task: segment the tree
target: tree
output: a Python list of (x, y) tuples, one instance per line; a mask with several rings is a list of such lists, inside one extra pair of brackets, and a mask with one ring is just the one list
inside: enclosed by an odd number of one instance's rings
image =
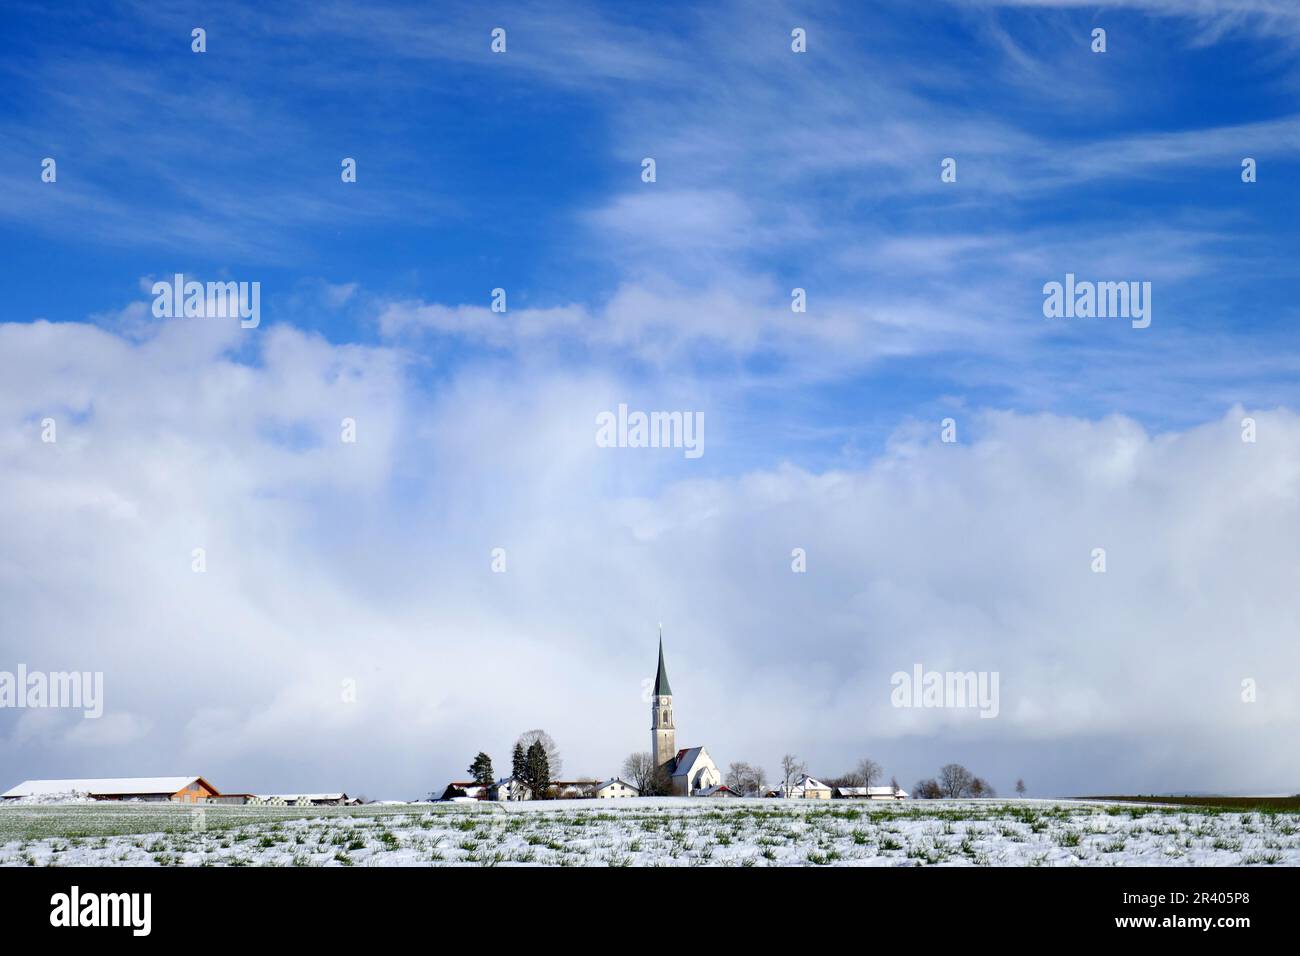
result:
[(938, 782), (943, 796), (950, 799), (955, 799), (968, 795), (975, 778), (968, 770), (961, 765), (955, 763), (951, 763), (941, 767)]
[(654, 768), (647, 791), (643, 791), (643, 795), (652, 796), (669, 796), (673, 795), (672, 777), (668, 770), (666, 765), (661, 765)]
[(635, 752), (628, 755), (623, 764), (622, 771), (624, 778), (635, 786), (642, 795), (649, 795), (653, 787), (656, 768), (653, 756), (648, 752)]
[(896, 796), (900, 789), (896, 776), (891, 778), (890, 785), (891, 789)]
[(725, 780), (726, 785), (732, 790), (744, 796), (760, 795), (767, 789), (767, 783), (764, 771), (760, 768), (744, 762), (734, 762), (729, 765)]
[(823, 776), (819, 778), (824, 783), (832, 788), (856, 787), (860, 787), (864, 786), (863, 780), (862, 776), (855, 771), (838, 776)]
[(943, 796), (943, 793), (939, 783), (932, 778), (928, 778), (917, 782), (914, 787), (913, 794), (913, 798), (918, 799), (937, 799)]
[(540, 728), (526, 731), (518, 738), (517, 743), (524, 748), (525, 754), (534, 742), (540, 742), (546, 753), (549, 770), (550, 779), (556, 779), (560, 777), (562, 772), (562, 760), (557, 746), (553, 738), (545, 731)]
[(787, 753), (783, 757), (781, 763), (783, 779), (783, 797), (788, 798), (794, 782), (807, 773), (807, 765), (794, 754)]
[(987, 781), (972, 774), (962, 765), (951, 763), (941, 768), (938, 780), (932, 779), (925, 779), (916, 784), (913, 796), (922, 799), (977, 797), (987, 798), (996, 796), (996, 791)]
[(523, 776), (526, 771), (526, 752), (522, 742), (517, 741), (514, 746), (512, 757), (512, 764), (511, 775), (517, 779), (522, 780)]
[(1027, 789), (1023, 779), (1018, 779), (1015, 786), (1016, 793), (1022, 796), (1025, 794)]
[(526, 752), (523, 782), (531, 793), (533, 799), (548, 799), (551, 777), (548, 757), (544, 746), (540, 740), (534, 740)]
[(883, 769), (878, 763), (869, 758), (863, 758), (858, 763), (856, 769), (856, 774), (862, 778), (862, 782), (861, 786), (870, 788), (875, 780), (879, 779), (883, 774)]
[(468, 769), (471, 778), (483, 788), (480, 799), (488, 799), (488, 789), (495, 784), (495, 776), (490, 757), (484, 752), (479, 752), (476, 756)]

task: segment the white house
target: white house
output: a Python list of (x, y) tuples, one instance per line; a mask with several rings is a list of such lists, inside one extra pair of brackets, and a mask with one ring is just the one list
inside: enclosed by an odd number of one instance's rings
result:
[(829, 800), (832, 796), (832, 788), (807, 774), (803, 774), (790, 785), (788, 792), (784, 784), (768, 794), (775, 797), (795, 799), (810, 799)]
[(518, 801), (531, 799), (531, 790), (521, 781), (515, 777), (500, 778), (491, 790), (491, 799), (498, 801)]
[(637, 787), (616, 777), (598, 784), (594, 789), (593, 796), (598, 799), (604, 799), (627, 798), (639, 796), (640, 791)]

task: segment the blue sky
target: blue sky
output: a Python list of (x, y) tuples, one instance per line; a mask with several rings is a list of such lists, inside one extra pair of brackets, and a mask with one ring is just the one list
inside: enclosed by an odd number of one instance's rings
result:
[[(67, 10), (17, 2), (0, 12), (0, 261), (4, 262), (12, 495), (35, 517), (8, 545), (50, 557), (50, 580), (25, 569), (3, 584), (23, 604), (14, 652), (47, 642), (76, 660), (82, 623), (31, 594), (65, 595), (67, 559), (42, 534), (52, 520), (30, 496), (39, 484), (72, 478), (26, 457), (31, 424), (52, 410), (79, 428), (75, 494), (108, 509), (90, 552), (110, 564), (146, 530), (186, 555), (195, 535), (231, 533), (230, 549), (356, 602), (349, 612), (319, 606), (317, 626), (369, 620), (388, 640), (373, 669), (410, 670), (405, 627), (451, 604), (487, 636), (461, 666), (482, 671), (537, 621), (536, 648), (602, 660), (616, 631), (619, 665), (645, 656), (629, 642), (663, 615), (693, 621), (699, 666), (784, 682), (779, 693), (855, 693), (886, 661), (867, 664), (854, 641), (879, 644), (925, 615), (942, 645), (966, 626), (1041, 634), (1078, 592), (1038, 605), (1047, 618), (1016, 619), (1023, 579), (1013, 567), (998, 582), (967, 574), (986, 553), (917, 591), (911, 618), (894, 601), (973, 546), (982, 520), (892, 529), (948, 556), (901, 560), (898, 582), (838, 538), (852, 528), (862, 543), (892, 516), (943, 512), (954, 500), (1038, 541), (1016, 541), (1022, 561), (1070, 522), (1059, 512), (1066, 495), (1094, 507), (1081, 526), (1178, 543), (1204, 525), (1147, 497), (1167, 483), (1204, 481), (1186, 501), (1256, 494), (1220, 484), (1211, 435), (1230, 433), (1245, 412), (1273, 415), (1288, 436), (1298, 396), (1295, 210), (1300, 199), (1300, 11), (1292, 3), (1220, 1), (656, 5), (653, 16), (615, 4), (102, 4)], [(150, 748), (251, 773), (272, 790), (292, 733), (270, 742), (258, 737), (259, 714), (287, 704), (272, 664), (238, 706), (201, 701), (235, 725), (248, 751), (214, 757), (199, 726), (162, 745), (160, 704), (142, 686), (131, 694), (121, 747)], [(615, 404), (705, 411), (709, 452), (590, 458), (591, 416)], [(150, 281), (177, 273), (262, 283), (262, 325), (254, 331), (158, 322), (148, 315)], [(1126, 320), (1045, 320), (1041, 287), (1067, 273), (1104, 281), (1151, 281), (1154, 320), (1134, 330)], [(282, 618), (258, 581), (226, 581), (209, 606), (229, 615), (210, 632), (174, 607), (178, 633), (197, 627), (214, 645), (244, 626), (262, 649), (283, 640), (286, 659), (303, 622)], [(772, 566), (781, 570), (794, 537), (824, 533), (844, 575), (796, 599), (736, 569), (771, 532)], [(489, 542), (520, 538), (562, 569), (507, 597), (471, 576)], [(1129, 593), (1131, 620), (1164, 619), (1209, 568)], [(1273, 450), (1257, 507), (1292, 517), (1294, 460), (1289, 438)], [(955, 417), (973, 470), (951, 487), (935, 444), (941, 418)], [(331, 449), (339, 416), (365, 407), (366, 460), (336, 460)], [(782, 663), (779, 636), (814, 614), (823, 650), (798, 664)], [(128, 586), (97, 565), (104, 601), (133, 588), (140, 608), (158, 567), (138, 566)], [(1092, 500), (1096, 477), (1133, 460), (1122, 501)], [(417, 786), (386, 763), (356, 770), (367, 786)], [(965, 607), (950, 630), (933, 597), (956, 579)], [(389, 713), (443, 743), (455, 735), (444, 719)], [(103, 610), (102, 620), (133, 634), (151, 617), (139, 609)], [(621, 561), (574, 560), (565, 547), (633, 548)], [(1090, 747), (1116, 729), (1081, 719), (1058, 732), (1086, 737)], [(582, 766), (595, 774), (627, 747), (603, 740)], [(1001, 475), (978, 473), (1010, 446), (1025, 456)], [(694, 568), (681, 552), (717, 545), (716, 563)], [(1016, 730), (970, 747), (1031, 747)], [(124, 668), (152, 644), (95, 657)], [(1177, 765), (1159, 790), (1179, 787), (1201, 757)], [(951, 744), (940, 728), (881, 731)], [(545, 719), (519, 697), (518, 730)], [(492, 288), (507, 289), (509, 312), (487, 312)], [(8, 743), (27, 762), (35, 737), (13, 733)], [(790, 29), (808, 30), (808, 53), (790, 52)], [(58, 159), (58, 183), (40, 182), (40, 160)], [(340, 160), (358, 160), (358, 183), (340, 182)], [(190, 52), (190, 29), (207, 29), (207, 53)], [(508, 52), (490, 52), (492, 28), (507, 29)], [(1240, 180), (1243, 157), (1258, 160), (1258, 183)], [(940, 160), (958, 162), (956, 183), (940, 182)], [(1107, 52), (1090, 52), (1090, 31), (1107, 30)], [(641, 158), (657, 160), (657, 182), (642, 183)], [(1062, 768), (1059, 788), (1081, 787), (1080, 771)], [(791, 312), (790, 289), (808, 294), (806, 314)], [(86, 776), (74, 757), (40, 759)]]
[[(507, 288), (514, 308), (585, 307), (594, 327), (621, 285), (671, 283), (682, 298), (724, 288), (745, 308), (781, 312), (793, 285), (809, 288), (814, 322), (831, 311), (870, 331), (873, 318), (905, 326), (863, 338), (831, 368), (766, 336), (738, 345), (724, 334), (689, 341), (688, 361), (717, 374), (753, 377), (760, 408), (763, 384), (796, 380), (821, 419), (849, 400), (893, 414), (950, 396), (1006, 407), (1088, 414), (1123, 411), (1161, 428), (1239, 402), (1275, 403), (1291, 398), (1292, 215), (1296, 192), (1294, 14), (1232, 13), (1183, 19), (1166, 6), (888, 4), (806, 10), (670, 7), (648, 22), (611, 7), (379, 7), (364, 16), (342, 4), (304, 7), (271, 20), (246, 7), (211, 20), (209, 53), (197, 56), (175, 38), (206, 17), (200, 4), (105, 5), (102, 16), (10, 6), (5, 19), (5, 188), (13, 198), (0, 222), (13, 318), (80, 322), (139, 298), (138, 278), (175, 272), (260, 279), (269, 318), (322, 332), (332, 342), (376, 342), (375, 315), (387, 300), (481, 306), (495, 286)], [(1150, 331), (1049, 329), (1039, 313), (1041, 283), (1071, 270), (1086, 276), (1101, 263), (1131, 265), (1133, 278), (1155, 278), (1158, 318)], [(582, 327), (571, 338), (570, 361), (617, 363), (656, 376), (627, 345), (594, 352)], [(322, 284), (357, 284), (351, 308), (321, 311), (310, 293)], [(30, 173), (47, 153), (61, 160), (57, 198)], [(481, 358), (481, 342), (435, 343), (452, 364)], [(786, 21), (811, 29), (811, 55), (790, 54)], [(507, 55), (488, 52), (487, 20), (510, 27)], [(661, 179), (651, 187), (638, 181), (640, 157), (655, 155)], [(1258, 184), (1241, 184), (1238, 162), (1249, 154), (1262, 164)], [(1101, 24), (1110, 32), (1105, 55), (1090, 53), (1088, 31)], [(340, 157), (358, 158), (359, 183), (339, 182)], [(959, 183), (939, 183), (938, 161), (958, 158)], [(1147, 391), (1153, 369), (1164, 384), (1157, 401)], [(1208, 352), (1233, 361), (1187, 362)]]

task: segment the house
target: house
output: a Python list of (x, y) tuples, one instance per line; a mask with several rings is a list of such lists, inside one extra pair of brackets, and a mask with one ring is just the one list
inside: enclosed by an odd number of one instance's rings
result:
[(351, 800), (345, 792), (336, 793), (309, 793), (303, 794), (253, 795), (246, 803), (271, 806), (293, 806), (297, 807), (320, 806), (339, 806), (354, 805), (359, 801)]
[(627, 798), (639, 796), (640, 792), (637, 787), (616, 777), (605, 781), (594, 787), (593, 796), (598, 799)]
[(785, 785), (768, 792), (767, 796), (774, 797), (796, 799), (810, 799), (829, 800), (832, 796), (832, 788), (806, 774), (802, 774), (795, 782), (791, 784), (787, 793)]
[(497, 781), (490, 794), (490, 798), (497, 801), (515, 801), (531, 799), (531, 790), (522, 781), (515, 777), (507, 777)]
[(485, 788), (476, 782), (451, 782), (446, 787), (438, 800), (442, 802), (464, 802), (468, 800), (484, 800), (490, 798), (490, 794), (485, 792)]
[[(531, 791), (523, 782), (513, 778), (503, 778), (491, 786), (486, 788), (474, 781), (448, 783), (438, 800), (442, 802), (463, 802), (484, 800), (499, 801), (533, 799)], [(595, 780), (574, 780), (570, 781), (552, 781), (548, 790), (554, 799), (566, 799), (590, 797), (597, 784)]]
[(552, 781), (550, 785), (551, 796), (556, 799), (576, 799), (592, 797), (599, 782), (592, 780), (574, 780), (572, 781)]
[(697, 791), (694, 795), (700, 797), (733, 797), (738, 798), (742, 796), (724, 784), (720, 784)]
[(155, 802), (201, 803), (219, 795), (218, 791), (201, 776), (173, 776), (167, 777), (113, 778), (92, 778), (25, 781), (0, 795), (0, 799), (13, 800), (25, 798), (31, 799), (67, 797), (87, 797), (97, 800), (131, 800)]
[(871, 787), (840, 787), (834, 788), (833, 799), (861, 799), (878, 800), (907, 799), (908, 795), (906, 791), (892, 786), (875, 786)]

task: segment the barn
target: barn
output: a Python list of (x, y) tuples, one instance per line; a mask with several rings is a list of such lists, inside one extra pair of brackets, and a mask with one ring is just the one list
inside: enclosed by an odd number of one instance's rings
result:
[(37, 780), (25, 781), (0, 795), (3, 800), (54, 798), (61, 796), (78, 796), (101, 800), (132, 800), (160, 802), (200, 803), (219, 795), (217, 789), (200, 776), (181, 776), (124, 778), (92, 778)]

